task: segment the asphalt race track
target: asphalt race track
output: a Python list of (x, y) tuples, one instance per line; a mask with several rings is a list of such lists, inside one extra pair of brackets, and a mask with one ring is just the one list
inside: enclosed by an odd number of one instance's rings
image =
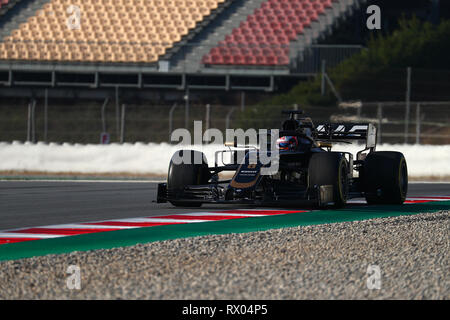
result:
[[(133, 218), (147, 216), (156, 216), (164, 214), (173, 214), (197, 211), (210, 211), (214, 209), (222, 209), (243, 208), (243, 206), (205, 205), (200, 209), (185, 208), (176, 208), (169, 204), (158, 204), (151, 202), (156, 199), (157, 183), (153, 182), (77, 182), (57, 181), (53, 182), (45, 181), (0, 181), (0, 230), (56, 224), (88, 222), (109, 219)], [(450, 183), (411, 183), (409, 187), (408, 196), (437, 196), (450, 194)]]
[[(409, 188), (409, 203), (402, 206), (370, 206), (349, 204), (346, 209), (309, 211), (305, 208), (297, 208), (295, 212), (254, 208), (250, 210), (216, 210), (234, 208), (229, 206), (206, 205), (200, 210), (175, 208), (168, 204), (158, 205), (152, 202), (156, 196), (156, 183), (87, 182), (1, 181), (0, 186), (0, 228), (3, 232), (3, 245), (0, 238), (0, 265), (2, 272), (0, 284), (0, 299), (174, 299), (178, 300), (245, 299), (269, 300), (306, 299), (449, 299), (448, 258), (450, 243), (448, 236), (450, 183), (412, 183)], [(82, 273), (80, 290), (69, 290), (67, 286), (67, 268), (71, 265), (79, 266)], [(367, 268), (374, 265), (380, 270), (380, 286), (375, 290), (367, 285), (372, 277)], [(151, 220), (165, 223), (147, 227)], [(105, 233), (105, 228), (116, 229)]]

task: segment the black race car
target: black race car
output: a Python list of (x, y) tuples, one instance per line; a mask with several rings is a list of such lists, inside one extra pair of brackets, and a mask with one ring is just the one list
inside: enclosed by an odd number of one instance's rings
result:
[[(406, 161), (402, 153), (391, 151), (376, 152), (376, 127), (369, 123), (360, 124), (330, 123), (315, 126), (309, 117), (297, 118), (301, 111), (282, 111), (290, 116), (282, 125), (279, 135), (278, 147), (279, 151), (278, 170), (269, 174), (261, 174), (262, 170), (270, 165), (261, 163), (260, 158), (264, 152), (272, 152), (249, 146), (240, 146), (235, 143), (226, 144), (230, 149), (216, 152), (214, 167), (209, 167), (205, 156), (200, 151), (180, 150), (174, 155), (170, 163), (167, 182), (158, 185), (157, 203), (169, 202), (175, 206), (190, 207), (198, 207), (205, 203), (216, 203), (270, 205), (308, 204), (310, 205), (343, 207), (349, 198), (364, 197), (369, 204), (402, 204), (406, 197), (408, 185), (408, 177)], [(355, 159), (351, 153), (335, 151), (331, 151), (334, 143), (350, 143), (358, 140), (365, 141), (365, 148), (357, 153)], [(195, 163), (180, 163), (174, 160), (186, 156), (187, 152), (192, 158), (203, 159)], [(235, 171), (232, 180), (220, 180), (218, 174), (225, 171)], [(218, 165), (218, 158), (228, 152), (231, 160), (228, 164)], [(250, 161), (256, 157), (257, 162)]]

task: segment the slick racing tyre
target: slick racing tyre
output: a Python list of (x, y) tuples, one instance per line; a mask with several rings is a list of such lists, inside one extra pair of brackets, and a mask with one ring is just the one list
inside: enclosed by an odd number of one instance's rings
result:
[[(210, 173), (206, 158), (202, 152), (191, 150), (180, 150), (174, 154), (170, 162), (168, 174), (167, 187), (168, 193), (170, 198), (182, 197), (182, 194), (185, 187), (191, 185), (197, 185), (206, 184), (210, 178)], [(170, 203), (178, 207), (199, 207), (203, 204), (197, 202), (193, 202), (173, 200), (169, 200)], [(179, 159), (182, 159), (186, 152), (191, 153), (189, 163), (180, 163)], [(201, 160), (201, 164), (197, 163)], [(197, 159), (197, 161), (193, 160)]]
[(348, 176), (348, 164), (345, 158), (341, 153), (335, 152), (325, 152), (321, 153), (314, 153), (310, 159), (309, 168), (309, 181), (310, 187), (318, 187), (325, 185), (333, 185), (333, 201), (336, 208), (342, 207), (346, 204), (348, 195), (348, 187), (349, 183)]
[(382, 151), (384, 152), (373, 152), (368, 154), (364, 162), (363, 174), (362, 178), (363, 182), (366, 201), (370, 204), (403, 204), (406, 198), (408, 186), (408, 173), (406, 161), (403, 154), (399, 152)]

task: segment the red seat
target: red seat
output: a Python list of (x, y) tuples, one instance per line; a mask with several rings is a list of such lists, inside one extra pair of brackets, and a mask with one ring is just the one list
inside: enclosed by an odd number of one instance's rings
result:
[(269, 4), (270, 8), (275, 9), (281, 9), (280, 3), (279, 3), (275, 1), (269, 1)]
[(274, 29), (268, 28), (264, 28), (263, 31), (263, 33), (266, 37), (270, 35), (271, 36), (273, 36), (274, 35), (273, 30)]
[(211, 61), (212, 59), (211, 63), (214, 64), (223, 64), (223, 59), (221, 55), (214, 55), (210, 58), (212, 58)]
[(302, 6), (302, 7), (305, 11), (311, 9), (312, 9), (312, 5), (308, 2), (303, 2), (301, 6)]
[(288, 65), (289, 63), (289, 57), (285, 55), (280, 55), (282, 56), (277, 56), (277, 65)]
[(247, 48), (254, 48), (259, 47), (259, 43), (255, 41), (253, 42), (248, 42), (246, 45)]
[(283, 29), (284, 33), (289, 40), (291, 41), (296, 39), (297, 37), (297, 32), (293, 29)]
[(211, 49), (210, 52), (211, 55), (218, 54), (220, 54), (220, 51), (218, 47), (215, 47)]
[(242, 21), (240, 24), (239, 28), (252, 28), (250, 27), (250, 23), (247, 19), (246, 21)]
[(245, 58), (245, 64), (248, 65), (252, 65), (256, 64), (256, 59), (255, 57), (250, 55), (246, 55)]
[(250, 35), (253, 34), (253, 30), (250, 28), (246, 27), (244, 28), (238, 28), (241, 30), (241, 34), (244, 36)]
[(261, 50), (261, 54), (264, 56), (274, 55), (274, 50), (273, 52), (272, 48), (265, 48)]
[(273, 35), (270, 35), (266, 36), (266, 42), (270, 44), (271, 45), (276, 45), (280, 43), (278, 40), (278, 38)]
[(205, 64), (211, 64), (213, 60), (212, 61), (212, 56), (208, 54), (204, 56), (202, 60), (202, 63)]
[(259, 27), (259, 23), (256, 21), (250, 21), (252, 22), (248, 22), (248, 26), (250, 29), (254, 29), (258, 27)]
[(291, 8), (291, 4), (288, 2), (281, 2), (280, 6), (282, 10), (287, 11), (285, 10), (290, 10)]
[(243, 55), (238, 54), (233, 56), (233, 63), (237, 65), (240, 65), (245, 64), (245, 59)]
[(280, 27), (284, 30), (293, 30), (293, 27), (291, 23), (289, 22), (282, 22), (281, 24), (280, 22)]
[(253, 33), (253, 34), (256, 38), (257, 35), (262, 35), (263, 33), (263, 29), (259, 28), (259, 26), (256, 28), (252, 29)]
[(314, 9), (317, 14), (324, 14), (325, 12), (325, 10), (323, 6), (321, 6), (323, 5), (319, 3), (315, 3), (312, 5), (313, 11)]
[(233, 64), (233, 56), (228, 54), (229, 55), (224, 55), (223, 58), (223, 64)]
[(251, 48), (252, 55), (257, 56), (257, 55), (261, 55), (262, 53), (261, 48), (259, 47), (253, 47), (255, 48)]
[(278, 27), (276, 28), (274, 28), (274, 35), (278, 37), (280, 36), (284, 36), (285, 34), (284, 30), (278, 25)]
[(267, 65), (276, 65), (277, 63), (277, 59), (274, 55), (270, 55), (270, 56), (265, 57), (265, 61), (266, 60), (264, 64)]
[(255, 61), (256, 59), (255, 64), (260, 65), (264, 65), (265, 63), (265, 57), (263, 56), (256, 56), (255, 59)]
[(233, 56), (240, 54), (240, 48), (236, 47), (231, 48), (229, 50), (229, 54)]
[(218, 51), (218, 54), (222, 56), (223, 56), (230, 53), (230, 49), (227, 47), (220, 47)]
[(255, 36), (255, 40), (257, 43), (261, 43), (266, 41), (266, 38), (264, 34), (259, 34), (261, 35), (257, 35)]
[(251, 34), (247, 34), (249, 35), (245, 35), (244, 38), (245, 42), (247, 42), (247, 43), (256, 41), (255, 35)]
[(240, 49), (240, 54), (244, 56), (249, 55), (253, 54), (252, 53), (252, 52), (248, 46), (245, 47), (241, 48)]
[(306, 11), (307, 18), (308, 16), (311, 21), (317, 21), (318, 19), (318, 15), (316, 11), (312, 9), (310, 9)]
[(249, 15), (248, 17), (247, 15), (247, 21), (250, 23), (258, 21), (256, 20), (256, 16), (254, 15)]
[(297, 9), (295, 10), (294, 11), (294, 15), (298, 17), (306, 16), (306, 10), (301, 9)]
[(235, 28), (232, 30), (232, 34), (233, 36), (238, 35), (242, 35), (242, 29), (240, 28)]
[(264, 29), (270, 27), (269, 23), (265, 20), (265, 21), (260, 22), (259, 24), (259, 28)]
[(268, 23), (268, 21), (267, 16), (263, 15), (257, 15), (256, 17), (256, 21), (258, 21), (260, 23), (264, 22)]
[(280, 23), (278, 21), (274, 21), (270, 23), (270, 26), (274, 32), (274, 34), (276, 34), (275, 30), (282, 28), (281, 27)]
[(266, 18), (269, 23), (276, 21), (278, 21), (277, 16), (276, 16), (273, 14), (269, 15), (267, 15)]
[(269, 8), (271, 7), (269, 2), (267, 0), (265, 3), (264, 1), (261, 5), (261, 7), (262, 9)]
[(273, 14), (278, 17), (278, 16), (286, 14), (285, 13), (283, 10), (279, 9), (275, 9), (274, 11), (273, 9)]
[(263, 16), (266, 16), (274, 14), (273, 10), (270, 8), (264, 8), (257, 12), (255, 9), (255, 14)]
[(287, 20), (288, 20), (286, 15), (278, 15), (277, 18), (279, 23), (287, 22)]
[(278, 37), (278, 42), (282, 44), (289, 44), (290, 41), (286, 35), (280, 35), (282, 36)]
[(301, 8), (301, 4), (298, 2), (292, 2), (291, 5), (291, 9), (294, 10)]
[(331, 8), (332, 6), (332, 1), (330, 0), (320, 0), (320, 2), (323, 6), (325, 8)]
[(240, 34), (234, 34), (232, 35), (234, 42), (235, 42), (239, 43), (244, 41), (244, 37)]
[(303, 16), (305, 17), (299, 17), (299, 22), (304, 26), (302, 27), (306, 27), (310, 26), (311, 22), (309, 17)]

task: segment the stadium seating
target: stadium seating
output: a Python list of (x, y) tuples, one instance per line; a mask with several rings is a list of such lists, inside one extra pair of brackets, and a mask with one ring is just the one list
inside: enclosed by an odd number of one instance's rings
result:
[[(296, 40), (298, 36), (304, 33), (305, 29), (310, 27), (312, 22), (317, 22), (320, 16), (326, 15), (326, 9), (332, 8), (334, 2), (338, 4), (339, 0), (269, 0), (262, 3), (260, 7), (236, 28), (221, 41), (216, 48), (212, 48), (210, 52), (203, 57), (202, 62), (207, 65), (249, 65), (280, 66), (289, 64), (289, 48), (290, 42)], [(230, 52), (230, 48), (235, 49)]]
[[(0, 43), (0, 59), (15, 60), (31, 60), (65, 62), (137, 63), (154, 63), (171, 47), (178, 42), (193, 29), (225, 0), (51, 0), (25, 23), (22, 24)], [(70, 18), (76, 11), (67, 12), (71, 5), (78, 6), (81, 14), (79, 28), (77, 27), (76, 20)], [(3, 5), (9, 0), (0, 0)]]

